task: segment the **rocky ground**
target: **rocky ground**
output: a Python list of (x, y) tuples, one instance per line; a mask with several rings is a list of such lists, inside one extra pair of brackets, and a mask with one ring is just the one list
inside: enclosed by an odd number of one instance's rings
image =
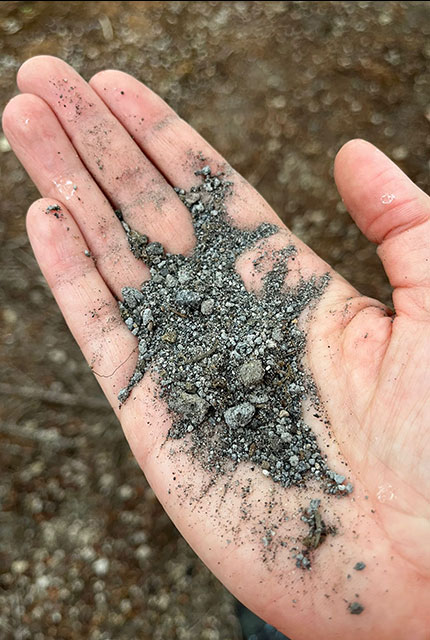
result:
[[(0, 6), (0, 83), (2, 107), (15, 91), (14, 75), (22, 62), (31, 55), (52, 54), (65, 58), (87, 78), (103, 67), (115, 67), (134, 74), (162, 95), (230, 160), (263, 194), (295, 232), (365, 293), (390, 301), (390, 290), (373, 248), (349, 219), (333, 185), (332, 166), (336, 151), (346, 140), (360, 135), (381, 147), (424, 189), (428, 191), (429, 123), (430, 4), (425, 2), (2, 2)], [(7, 639), (171, 639), (234, 640), (241, 638), (232, 598), (206, 570), (168, 520), (132, 458), (120, 430), (67, 329), (35, 263), (25, 234), (24, 211), (37, 194), (1, 135), (0, 298), (0, 637)]]

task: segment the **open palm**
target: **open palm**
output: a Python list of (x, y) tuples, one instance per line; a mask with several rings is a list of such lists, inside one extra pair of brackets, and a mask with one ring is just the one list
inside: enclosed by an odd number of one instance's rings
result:
[[(193, 162), (201, 153), (214, 171), (225, 167), (225, 161), (154, 93), (131, 77), (118, 71), (101, 71), (88, 84), (62, 60), (40, 56), (25, 63), (17, 76), (21, 94), (9, 102), (3, 117), (4, 130), (15, 151), (43, 196), (29, 208), (28, 229), (36, 257), (68, 324), (118, 416), (134, 454), (167, 512), (202, 559), (238, 598), (257, 613), (296, 640), (359, 638), (430, 639), (430, 408), (430, 200), (383, 154), (364, 141), (349, 142), (337, 155), (335, 173), (338, 188), (356, 222), (369, 239), (379, 244), (379, 253), (393, 288), (394, 316), (380, 302), (362, 296), (335, 272), (309, 323), (306, 363), (318, 385), (330, 422), (330, 436), (320, 422), (308, 416), (332, 467), (353, 482), (354, 493), (341, 499), (324, 495), (316, 484), (305, 489), (282, 488), (245, 463), (214, 483), (173, 441), (164, 446), (170, 418), (164, 406), (153, 403), (153, 380), (147, 376), (120, 410), (116, 396), (134, 370), (136, 341), (120, 319), (116, 300), (125, 285), (138, 286), (148, 275), (146, 266), (132, 256), (114, 208), (120, 208), (129, 225), (162, 244), (171, 252), (188, 253), (194, 244), (193, 227), (187, 210), (171, 186), (190, 188), (194, 183)], [(311, 571), (295, 567), (291, 547), (306, 531), (300, 514), (311, 498), (323, 498), (324, 520), (338, 530), (317, 550)], [(292, 236), (269, 206), (240, 176), (232, 172), (236, 190), (228, 210), (236, 225), (250, 227), (267, 220), (280, 226), (276, 245), (290, 243)], [(301, 274), (322, 273), (330, 268), (295, 237), (298, 252), (297, 269)], [(237, 268), (247, 286), (256, 286), (251, 253), (240, 257)], [(348, 605), (359, 601), (365, 611), (353, 616)], [(251, 490), (243, 497), (244, 481), (251, 482)], [(365, 562), (365, 570), (353, 570), (356, 562)]]

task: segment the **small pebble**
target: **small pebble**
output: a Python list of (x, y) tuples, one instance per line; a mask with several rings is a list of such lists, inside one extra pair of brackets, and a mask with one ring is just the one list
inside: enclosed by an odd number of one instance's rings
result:
[(252, 419), (255, 413), (255, 407), (251, 403), (247, 402), (228, 409), (224, 412), (224, 418), (228, 426), (234, 428), (239, 427), (243, 427), (249, 423)]
[(94, 572), (97, 576), (103, 576), (107, 574), (108, 573), (110, 564), (108, 559), (106, 558), (98, 558), (100, 559), (95, 560), (92, 565)]
[(166, 277), (166, 286), (170, 288), (173, 288), (177, 286), (177, 279), (170, 274), (169, 273)]
[(28, 561), (21, 559), (23, 560), (16, 560), (12, 563), (11, 567), (12, 573), (19, 574), (21, 574), (25, 572), (29, 568), (29, 564)]
[(181, 390), (175, 397), (171, 399), (171, 408), (186, 417), (194, 420), (198, 423), (201, 423), (205, 418), (210, 406), (206, 401), (197, 394), (191, 394)]
[(177, 292), (176, 297), (176, 301), (179, 305), (195, 309), (199, 309), (201, 302), (201, 294), (191, 290), (185, 289)]
[(351, 614), (353, 614), (357, 615), (362, 613), (364, 609), (364, 608), (360, 603), (356, 602), (353, 602), (348, 605), (348, 608)]
[(215, 301), (211, 298), (204, 300), (201, 304), (201, 313), (204, 315), (208, 316), (212, 314), (214, 307)]
[(339, 474), (335, 474), (334, 477), (334, 481), (339, 485), (343, 484), (346, 478), (343, 475)]
[(131, 390), (129, 387), (123, 387), (118, 394), (118, 399), (121, 405), (122, 404), (128, 399), (128, 398), (130, 394)]
[(0, 152), (5, 153), (9, 152), (11, 149), (11, 147), (6, 137), (2, 134), (1, 136), (0, 134)]
[(164, 254), (164, 250), (162, 245), (158, 242), (152, 242), (148, 244), (147, 243), (146, 250), (147, 255), (152, 257), (155, 256), (163, 256)]
[(147, 309), (142, 310), (141, 314), (142, 324), (145, 328), (148, 324), (154, 320), (153, 315), (153, 314), (150, 308), (145, 308)]
[(177, 334), (176, 331), (172, 331), (174, 330), (164, 333), (161, 339), (165, 342), (167, 342), (171, 344), (173, 344), (175, 343), (177, 338)]
[(264, 369), (262, 364), (260, 360), (253, 360), (246, 362), (240, 367), (239, 372), (239, 376), (244, 386), (249, 387), (255, 386), (259, 384), (263, 379), (264, 375)]
[(124, 300), (124, 304), (125, 304), (132, 309), (136, 308), (139, 304), (143, 302), (144, 298), (142, 293), (138, 290), (132, 287), (123, 287), (121, 291)]

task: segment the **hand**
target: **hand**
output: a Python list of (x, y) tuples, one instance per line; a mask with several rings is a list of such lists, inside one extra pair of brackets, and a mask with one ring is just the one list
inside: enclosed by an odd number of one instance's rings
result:
[[(120, 411), (116, 395), (134, 370), (136, 341), (120, 319), (116, 300), (125, 284), (137, 286), (148, 276), (146, 265), (134, 258), (113, 208), (121, 208), (129, 225), (163, 244), (169, 252), (187, 252), (193, 248), (193, 230), (189, 215), (170, 185), (190, 188), (196, 180), (188, 160), (201, 152), (213, 170), (225, 166), (225, 161), (157, 96), (134, 79), (118, 71), (101, 71), (87, 85), (75, 71), (58, 59), (42, 56), (27, 61), (18, 72), (18, 84), (22, 94), (11, 100), (3, 115), (4, 130), (15, 152), (44, 197), (30, 207), (26, 223), (36, 257), (69, 326), (119, 418), (133, 452), (166, 511), (202, 559), (243, 603), (295, 640), (361, 638), (430, 639), (430, 428), (430, 200), (386, 157), (366, 141), (352, 141), (342, 148), (335, 161), (335, 178), (342, 198), (361, 230), (379, 246), (378, 251), (393, 288), (394, 316), (379, 302), (362, 296), (335, 272), (310, 322), (307, 363), (321, 392), (336, 444), (327, 448), (330, 466), (341, 473), (345, 461), (355, 492), (341, 499), (324, 495), (319, 487), (284, 489), (242, 463), (235, 472), (210, 485), (208, 475), (182, 452), (165, 445), (169, 416), (164, 406), (151, 402), (152, 379), (147, 375)], [(282, 222), (250, 185), (234, 172), (235, 192), (229, 211), (238, 226), (270, 221), (285, 229), (278, 238), (298, 245), (298, 269), (303, 273), (322, 273), (330, 269), (313, 252), (286, 230)], [(299, 511), (315, 496), (324, 499), (324, 519), (339, 530), (318, 549), (310, 571), (295, 567), (290, 541), (305, 534)], [(247, 519), (241, 517), (241, 482), (252, 476)], [(287, 540), (288, 544), (267, 549), (261, 539), (274, 522), (277, 526), (275, 540)], [(237, 267), (246, 284), (250, 282), (253, 267), (250, 253), (240, 258)], [(331, 443), (323, 426), (317, 421), (311, 422), (322, 448)], [(347, 605), (356, 600), (365, 607), (361, 615), (352, 615)], [(60, 205), (58, 217), (46, 214), (47, 206)], [(361, 572), (352, 568), (360, 560), (367, 565)]]

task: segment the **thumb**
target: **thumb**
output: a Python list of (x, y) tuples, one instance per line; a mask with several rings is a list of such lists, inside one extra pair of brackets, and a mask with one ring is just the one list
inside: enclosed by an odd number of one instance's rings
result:
[(371, 144), (363, 140), (352, 140), (343, 146), (337, 155), (335, 162), (335, 179), (340, 194), (354, 220), (369, 240), (378, 244), (378, 252), (390, 282), (394, 289), (393, 299), (397, 315), (403, 314), (416, 319), (427, 319), (430, 315), (430, 198), (420, 189), (384, 154)]

